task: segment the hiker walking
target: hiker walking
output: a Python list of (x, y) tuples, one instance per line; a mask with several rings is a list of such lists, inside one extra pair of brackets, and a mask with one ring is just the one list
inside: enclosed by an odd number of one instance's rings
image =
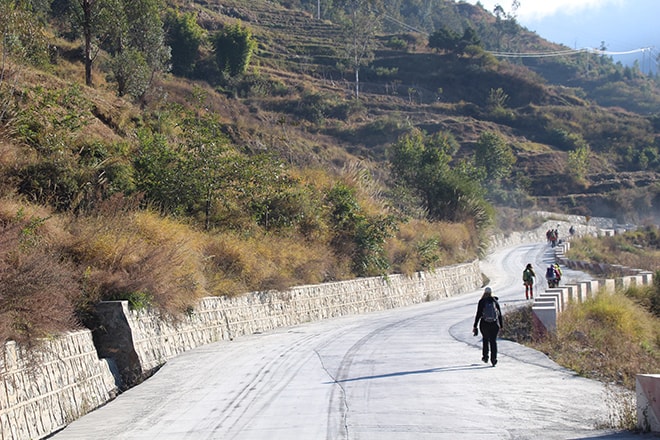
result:
[(554, 288), (558, 286), (559, 282), (559, 275), (554, 265), (550, 265), (546, 270), (546, 274), (545, 277), (547, 281), (548, 285), (548, 288)]
[(531, 263), (526, 266), (523, 272), (522, 277), (525, 288), (525, 293), (526, 299), (533, 299), (533, 289), (535, 274)]
[(557, 275), (557, 285), (559, 285), (559, 281), (560, 282), (563, 275), (562, 271), (558, 263), (554, 263), (553, 266)]
[(474, 322), (473, 331), (475, 337), (480, 329), (482, 336), (482, 361), (487, 364), (489, 360), (489, 351), (490, 353), (490, 360), (493, 367), (497, 364), (497, 336), (500, 330), (503, 326), (503, 321), (500, 306), (498, 302), (498, 298), (492, 295), (492, 288), (486, 287), (482, 296), (478, 303)]

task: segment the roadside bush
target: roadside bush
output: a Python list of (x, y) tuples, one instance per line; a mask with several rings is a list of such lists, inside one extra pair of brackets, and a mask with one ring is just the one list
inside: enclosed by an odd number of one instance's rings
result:
[(300, 284), (314, 284), (333, 279), (345, 279), (349, 277), (349, 273), (339, 274), (336, 260), (330, 248), (321, 244), (311, 247), (296, 237), (278, 237), (271, 234), (261, 234), (255, 233), (249, 238), (226, 233), (213, 235), (204, 245), (202, 249), (206, 283), (205, 287), (209, 294), (217, 296), (236, 296), (246, 292), (276, 289), (281, 290)]
[(660, 322), (648, 312), (621, 293), (610, 295), (604, 293), (583, 303), (573, 305), (559, 315), (556, 332), (533, 347), (546, 353), (557, 362), (585, 376), (606, 382), (613, 382), (634, 390), (636, 374), (651, 374), (660, 370)]
[(63, 252), (80, 267), (84, 268), (84, 294), (80, 306), (82, 314), (100, 300), (131, 300), (136, 304), (151, 305), (171, 315), (177, 315), (203, 294), (199, 251), (201, 240), (200, 236), (185, 225), (150, 212), (136, 210), (139, 199), (127, 199), (116, 195), (103, 203), (95, 215), (80, 216), (72, 220), (70, 227), (73, 239), (64, 246)]
[(629, 288), (625, 291), (625, 295), (637, 303), (646, 310), (651, 313), (657, 318), (660, 318), (660, 281), (657, 276), (660, 276), (660, 271), (656, 271), (654, 274), (654, 284), (651, 286), (642, 286)]
[(650, 226), (610, 237), (602, 237), (598, 238), (585, 236), (573, 241), (567, 256), (572, 259), (623, 265), (624, 266), (653, 271), (660, 267), (660, 250), (658, 246), (658, 227)]
[(391, 263), (393, 272), (410, 275), (419, 270), (432, 270), (437, 267), (470, 261), (476, 258), (477, 252), (473, 244), (471, 236), (476, 232), (470, 230), (465, 224), (444, 222), (428, 222), (421, 220), (411, 220), (400, 225), (394, 237), (388, 239), (385, 248), (388, 259)]
[(80, 327), (75, 315), (75, 301), (80, 292), (79, 277), (71, 265), (62, 261), (56, 251), (46, 239), (44, 225), (49, 218), (26, 214), (20, 210), (13, 218), (4, 217), (0, 223), (0, 343), (11, 339), (27, 346), (34, 343), (38, 339)]
[(396, 229), (394, 218), (388, 215), (367, 215), (357, 201), (355, 189), (343, 183), (337, 183), (326, 195), (326, 202), (330, 208), (329, 216), (333, 237), (330, 244), (340, 256), (347, 257), (351, 260), (353, 273), (358, 276), (370, 276), (381, 275), (388, 272), (390, 264), (385, 253), (384, 244)]

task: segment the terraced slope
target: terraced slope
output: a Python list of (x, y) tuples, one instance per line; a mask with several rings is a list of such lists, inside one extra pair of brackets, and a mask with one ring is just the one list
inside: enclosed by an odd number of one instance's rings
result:
[[(317, 19), (305, 12), (287, 9), (275, 3), (262, 0), (225, 0), (198, 2), (187, 6), (197, 11), (201, 24), (209, 30), (217, 29), (224, 23), (239, 20), (251, 28), (260, 46), (254, 62), (257, 80), (240, 96), (255, 119), (269, 121), (287, 140), (278, 149), (305, 162), (318, 159), (339, 166), (357, 158), (376, 164), (384, 160), (384, 151), (407, 127), (416, 126), (430, 132), (449, 131), (462, 146), (458, 157), (470, 156), (475, 142), (483, 131), (497, 131), (512, 143), (518, 157), (518, 170), (530, 178), (529, 193), (540, 200), (544, 207), (553, 206), (595, 215), (611, 216), (616, 214), (615, 202), (622, 192), (636, 192), (635, 199), (646, 191), (657, 199), (658, 171), (626, 169), (611, 159), (611, 153), (623, 144), (635, 148), (657, 143), (658, 133), (648, 118), (624, 110), (599, 107), (580, 90), (551, 85), (537, 74), (516, 63), (498, 62), (487, 55), (457, 57), (450, 54), (438, 54), (421, 44), (395, 49), (387, 46), (390, 35), (379, 35), (374, 61), (360, 71), (360, 101), (353, 100), (353, 72), (341, 68), (342, 29), (335, 24)], [(594, 153), (586, 181), (576, 183), (563, 177), (570, 148), (553, 143), (552, 134), (558, 131), (575, 133), (584, 138)], [(498, 88), (506, 94), (506, 104), (496, 113), (489, 106), (489, 94)], [(483, 19), (467, 6), (464, 11), (466, 21)], [(529, 44), (538, 44), (538, 37), (530, 33)], [(624, 171), (626, 178), (610, 178)], [(426, 36), (417, 34), (417, 40), (424, 43)]]

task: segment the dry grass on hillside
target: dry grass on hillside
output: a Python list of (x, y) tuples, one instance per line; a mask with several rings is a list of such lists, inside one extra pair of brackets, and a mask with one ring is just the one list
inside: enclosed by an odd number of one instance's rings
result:
[(426, 269), (453, 264), (457, 262), (464, 262), (476, 258), (473, 241), (476, 234), (464, 224), (456, 224), (444, 222), (430, 223), (417, 220), (412, 220), (401, 225), (395, 237), (388, 242), (386, 249), (389, 260), (399, 268), (399, 272), (410, 275), (421, 268)]
[(567, 255), (571, 259), (621, 265), (633, 268), (656, 271), (660, 266), (660, 232), (657, 227), (649, 227), (611, 237), (594, 237), (586, 236), (572, 241), (570, 250)]
[(49, 211), (38, 207), (25, 207), (11, 200), (0, 200), (0, 341), (11, 339), (28, 346), (38, 338), (77, 328), (79, 323), (74, 314), (76, 297), (79, 291), (77, 281), (79, 277), (76, 271), (75, 266), (58, 258), (56, 246), (62, 240), (66, 240), (66, 233), (57, 226), (57, 221), (49, 222)]
[[(153, 307), (170, 316), (178, 316), (190, 309), (201, 296), (240, 295), (250, 291), (281, 290), (297, 285), (353, 278), (350, 261), (335, 254), (329, 244), (330, 236), (318, 235), (312, 242), (295, 234), (272, 234), (255, 228), (241, 232), (202, 231), (176, 220), (138, 207), (139, 200), (116, 196), (100, 204), (93, 214), (57, 214), (45, 208), (10, 199), (0, 199), (0, 286), (1, 340), (27, 341), (77, 327), (80, 322), (91, 326), (94, 305), (101, 300), (124, 299), (134, 308)], [(474, 235), (466, 225), (412, 221), (401, 225), (397, 235), (386, 242), (385, 250), (392, 263), (393, 271), (410, 274), (422, 267), (428, 269), (475, 259)]]

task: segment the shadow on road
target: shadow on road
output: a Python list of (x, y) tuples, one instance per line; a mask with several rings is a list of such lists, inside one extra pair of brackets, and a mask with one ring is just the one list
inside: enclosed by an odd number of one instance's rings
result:
[(475, 364), (462, 365), (445, 367), (441, 367), (428, 369), (408, 371), (396, 372), (378, 375), (365, 376), (352, 378), (340, 379), (333, 382), (328, 382), (325, 384), (332, 383), (339, 383), (356, 381), (377, 379), (409, 375), (434, 373), (439, 372), (450, 371), (473, 370), (487, 368), (493, 368), (488, 365), (479, 364), (473, 363)]
[(630, 431), (624, 431), (620, 432), (616, 432), (616, 433), (584, 437), (570, 437), (566, 440), (647, 440), (656, 439), (660, 438), (660, 435), (656, 433), (637, 433)]

